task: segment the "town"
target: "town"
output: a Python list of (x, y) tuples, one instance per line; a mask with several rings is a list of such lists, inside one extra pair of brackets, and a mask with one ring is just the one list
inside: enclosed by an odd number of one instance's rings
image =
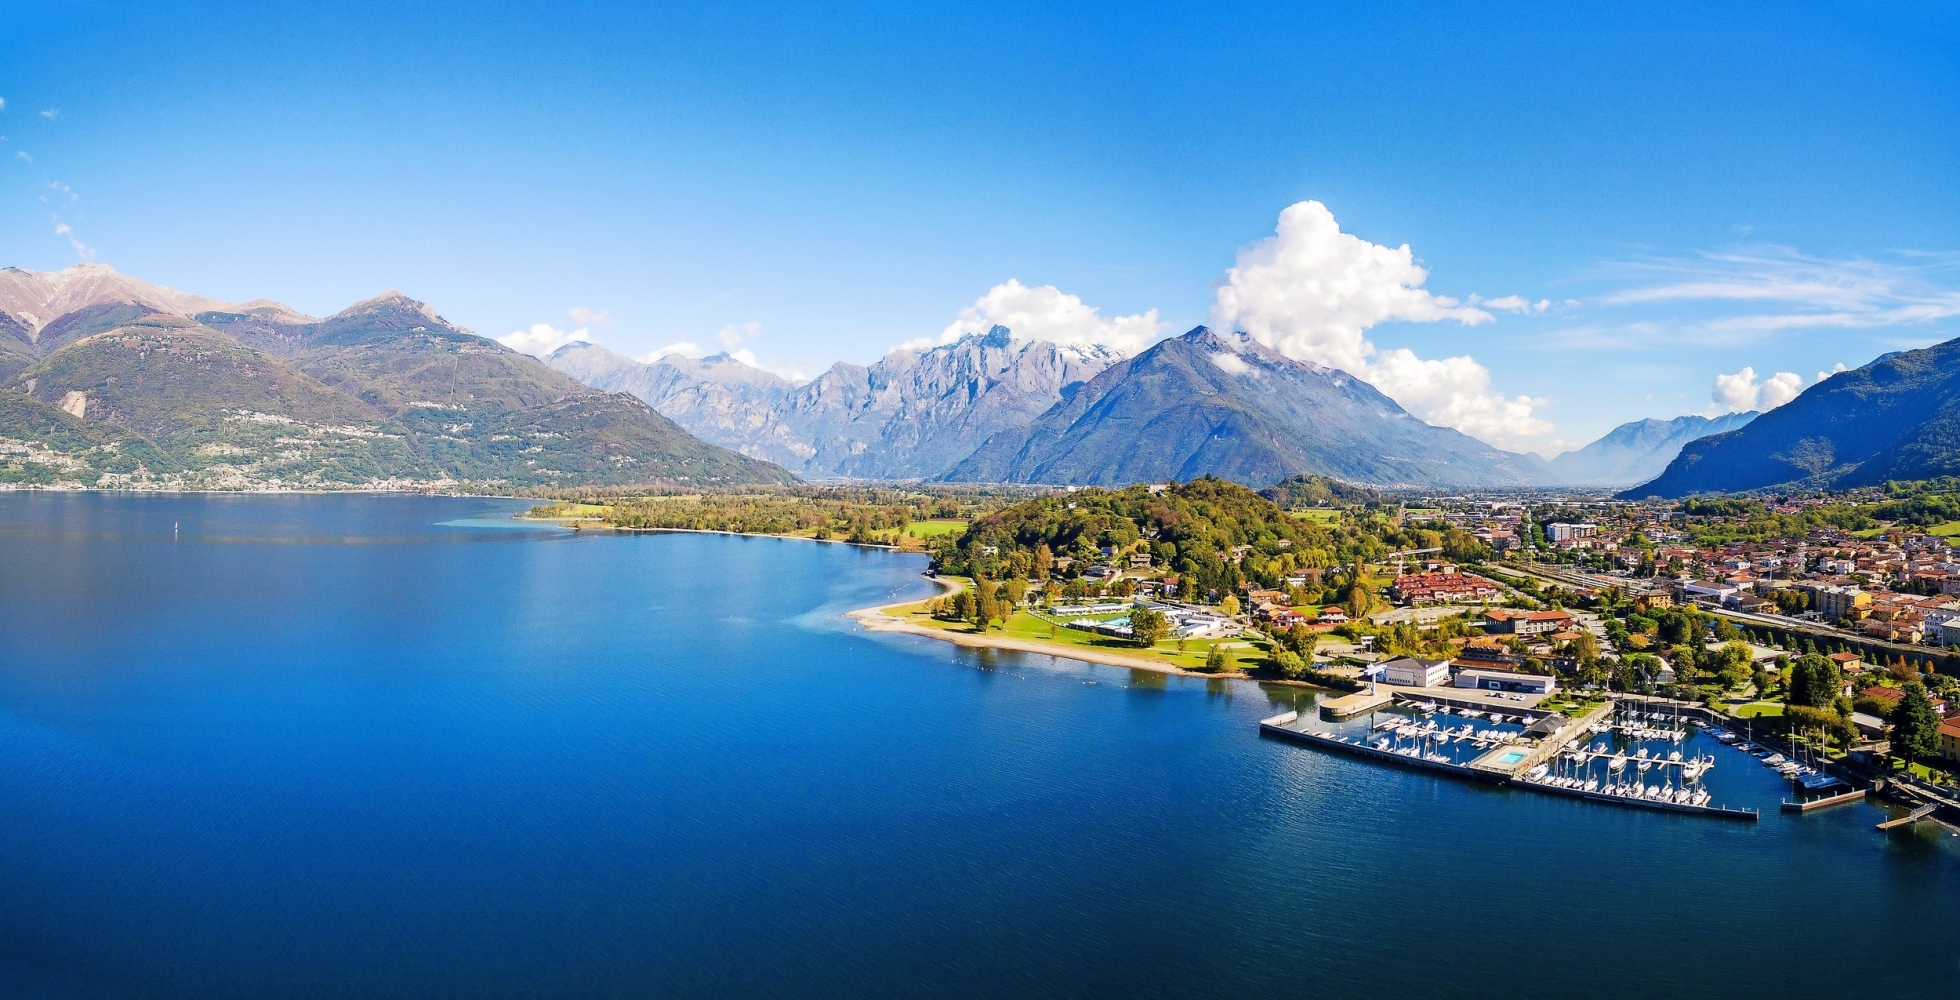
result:
[[(1887, 783), (1909, 802), (1951, 802), (1960, 756), (1960, 642), (1960, 509), (1948, 509), (1955, 486), (1785, 498), (1633, 502), (1588, 495), (1406, 496), (1366, 492), (1338, 502), (1280, 507), (1286, 491), (1253, 492), (1212, 481), (1056, 493), (1002, 508), (936, 540), (935, 566), (963, 579), (960, 592), (910, 609), (932, 629), (968, 632), (1141, 656), (1164, 668), (1328, 689), (1321, 717), (1343, 722), (1392, 708), (1469, 712), (1550, 738), (1571, 724), (1565, 740), (1617, 726), (1635, 703), (1675, 724), (1742, 733), (1805, 795)], [(1559, 764), (1521, 753), (1504, 774)]]

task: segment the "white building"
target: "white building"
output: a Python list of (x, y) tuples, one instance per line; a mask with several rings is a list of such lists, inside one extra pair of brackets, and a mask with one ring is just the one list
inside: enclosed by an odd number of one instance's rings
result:
[(1465, 668), (1456, 675), (1454, 686), (1458, 688), (1505, 691), (1532, 694), (1551, 694), (1556, 688), (1555, 678), (1549, 676), (1513, 673), (1507, 671)]
[(1547, 539), (1555, 543), (1594, 537), (1597, 532), (1597, 525), (1592, 523), (1556, 523), (1546, 525), (1544, 529)]
[(1399, 657), (1379, 665), (1384, 682), (1392, 685), (1415, 687), (1433, 687), (1446, 686), (1449, 682), (1449, 661), (1445, 659), (1427, 660), (1410, 657)]

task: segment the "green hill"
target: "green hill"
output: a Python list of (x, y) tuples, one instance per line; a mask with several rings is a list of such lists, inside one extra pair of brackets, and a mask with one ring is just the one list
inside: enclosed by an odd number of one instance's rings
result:
[(1856, 370), (1836, 374), (1804, 391), (1799, 397), (1738, 429), (1690, 442), (1658, 478), (1621, 494), (1630, 498), (1747, 491), (1787, 486), (1814, 488), (1851, 487), (1960, 474), (1960, 339), (1926, 348), (1889, 355)]
[(780, 468), (704, 443), (634, 398), (589, 388), (524, 355), (450, 324), (422, 304), (392, 292), (321, 321), (263, 304), (180, 316), (133, 301), (95, 301), (31, 331), (12, 318), (0, 331), (0, 391), (13, 415), (6, 453), (12, 482), (93, 482), (108, 471), (151, 486), (226, 488), (272, 485), (310, 487), (471, 483), (490, 486), (785, 483), (795, 478)]

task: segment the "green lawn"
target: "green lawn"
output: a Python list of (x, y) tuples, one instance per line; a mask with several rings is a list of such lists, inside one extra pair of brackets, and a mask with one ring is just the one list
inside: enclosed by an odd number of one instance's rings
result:
[(1951, 537), (1960, 534), (1960, 521), (1948, 521), (1926, 530), (1928, 534), (1944, 537)]
[(1731, 715), (1741, 718), (1755, 718), (1775, 716), (1780, 716), (1784, 714), (1784, 705), (1779, 702), (1759, 701), (1734, 706), (1730, 711)]
[[(1177, 650), (1175, 641), (1162, 642), (1148, 651), (1117, 639), (1053, 624), (1027, 611), (1017, 611), (1008, 619), (1004, 630), (996, 629), (993, 634), (1062, 647), (1079, 647), (1154, 659), (1167, 665), (1190, 670), (1202, 669), (1214, 643), (1224, 645), (1227, 657), (1227, 671), (1253, 669), (1263, 664), (1268, 656), (1264, 644), (1245, 639), (1207, 640), (1188, 640), (1183, 651)], [(886, 609), (887, 613), (912, 623), (942, 630), (974, 633), (971, 623), (942, 621), (927, 614), (921, 602)]]
[(1294, 517), (1325, 525), (1338, 524), (1342, 513), (1336, 509), (1311, 508), (1291, 512)]
[(921, 538), (930, 538), (964, 533), (969, 523), (966, 519), (930, 519), (932, 520), (910, 522), (904, 530), (906, 534)]

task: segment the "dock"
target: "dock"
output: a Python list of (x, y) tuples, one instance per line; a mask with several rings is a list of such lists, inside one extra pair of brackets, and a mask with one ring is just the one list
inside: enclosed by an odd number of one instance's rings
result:
[(1886, 831), (1909, 826), (1933, 814), (1938, 808), (1938, 802), (1918, 807), (1903, 817), (1879, 823), (1876, 828), (1880, 831)]
[(1734, 808), (1720, 805), (1700, 806), (1690, 804), (1612, 795), (1604, 792), (1594, 792), (1520, 780), (1514, 786), (1535, 791), (1622, 806), (1705, 816), (1711, 818), (1758, 822), (1761, 816), (1757, 810)]
[(1862, 788), (1808, 801), (1794, 801), (1784, 800), (1781, 805), (1782, 811), (1802, 813), (1855, 801), (1863, 801), (1868, 796), (1868, 791)]
[(1331, 699), (1321, 705), (1320, 711), (1323, 717), (1331, 721), (1343, 721), (1387, 707), (1394, 701), (1392, 692), (1378, 690), (1371, 692), (1358, 692)]
[[(1302, 727), (1297, 712), (1287, 712), (1259, 721), (1259, 735), (1377, 762), (1441, 774), (1486, 785), (1498, 785), (1628, 807), (1751, 822), (1760, 821), (1759, 812), (1722, 806), (1704, 806), (1619, 796), (1528, 781), (1517, 773), (1521, 761), (1498, 766), (1478, 767), (1482, 760), (1466, 764), (1380, 749), (1368, 743)], [(1583, 734), (1588, 724), (1612, 706), (1608, 705), (1570, 724), (1557, 735), (1529, 749), (1529, 757), (1542, 760), (1564, 749), (1573, 737), (1570, 733)], [(1509, 747), (1513, 753), (1523, 748)]]

